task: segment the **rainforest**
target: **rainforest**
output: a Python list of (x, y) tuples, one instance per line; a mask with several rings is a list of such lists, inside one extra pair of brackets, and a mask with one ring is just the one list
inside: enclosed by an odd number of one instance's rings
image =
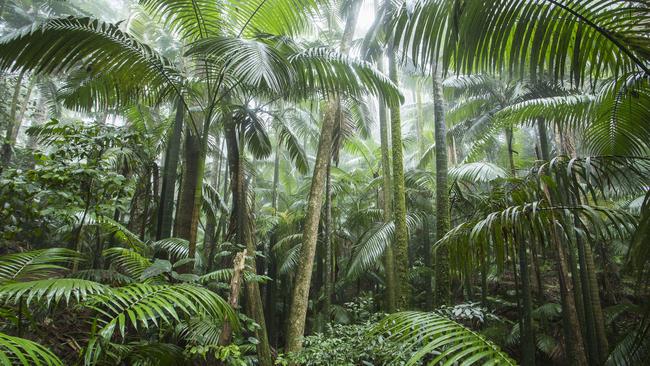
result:
[(464, 366), (475, 365), (646, 366), (650, 359), (650, 0), (0, 0), (0, 366), (155, 366)]

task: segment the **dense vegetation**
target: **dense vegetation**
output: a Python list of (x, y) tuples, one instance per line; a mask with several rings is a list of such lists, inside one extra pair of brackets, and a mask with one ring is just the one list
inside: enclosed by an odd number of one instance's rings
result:
[(643, 365), (650, 355), (650, 8), (648, 0), (65, 0), (0, 0), (0, 126), (2, 133), (0, 172), (0, 365)]

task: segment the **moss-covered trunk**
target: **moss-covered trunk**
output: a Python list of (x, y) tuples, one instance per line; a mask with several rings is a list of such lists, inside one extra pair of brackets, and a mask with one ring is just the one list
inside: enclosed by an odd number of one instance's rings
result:
[(174, 213), (174, 196), (181, 144), (181, 138), (185, 111), (182, 100), (178, 99), (176, 107), (176, 113), (172, 130), (169, 137), (165, 154), (160, 201), (158, 209), (158, 216), (156, 234), (156, 240), (170, 237), (172, 229)]
[[(450, 216), (448, 182), (448, 162), (446, 136), (446, 126), (444, 101), (442, 93), (442, 83), (435, 70), (432, 74), (432, 82), (434, 101), (435, 136), (436, 186), (436, 238), (440, 239), (446, 234), (450, 226)], [(446, 304), (450, 302), (451, 293), (450, 286), (450, 280), (449, 257), (447, 248), (441, 245), (436, 252), (436, 262), (434, 270), (435, 276), (435, 296), (437, 305)]]
[(327, 166), (331, 157), (332, 139), (336, 118), (337, 108), (327, 108), (322, 123), (316, 159), (314, 166), (308, 203), (303, 230), (303, 234), (298, 263), (295, 273), (292, 301), (287, 322), (287, 330), (285, 352), (296, 352), (302, 348), (302, 339), (304, 331), (309, 297), (309, 292), (318, 236), (318, 230), (326, 182)]
[[(390, 148), (386, 105), (380, 102), (379, 107), (380, 142), (381, 146), (382, 186), (382, 198), (383, 220), (386, 224), (392, 220), (392, 181)], [(395, 273), (394, 253), (392, 245), (387, 245), (383, 259), (384, 263), (386, 292), (385, 299), (386, 312), (392, 313), (396, 310), (397, 302), (396, 298), (397, 288)], [(379, 68), (383, 73), (383, 62), (379, 62)]]
[[(403, 153), (401, 125), (401, 109), (398, 104), (390, 106), (390, 124), (392, 151), (393, 185), (393, 220), (395, 224), (394, 245), (394, 250), (397, 297), (397, 309), (406, 309), (409, 307), (411, 298), (410, 283), (408, 274), (409, 270), (409, 245), (408, 230), (406, 220), (406, 202), (404, 176)], [(396, 85), (399, 83), (396, 59), (396, 51), (392, 49), (388, 51), (389, 67), (389, 74), (390, 78)]]

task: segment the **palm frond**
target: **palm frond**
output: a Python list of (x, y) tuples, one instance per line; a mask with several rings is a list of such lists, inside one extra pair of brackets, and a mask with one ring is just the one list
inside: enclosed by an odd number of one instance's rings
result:
[(107, 249), (102, 254), (110, 261), (112, 266), (122, 273), (132, 278), (136, 279), (140, 277), (145, 269), (149, 268), (152, 264), (151, 260), (132, 250), (124, 248), (115, 247)]
[(35, 281), (25, 282), (11, 283), (0, 286), (0, 298), (6, 304), (17, 304), (23, 300), (28, 306), (33, 300), (39, 303), (44, 303), (49, 306), (52, 302), (57, 303), (62, 300), (69, 304), (71, 298), (78, 302), (94, 294), (100, 294), (106, 292), (109, 288), (99, 283), (87, 280), (72, 278), (57, 278), (53, 279), (44, 279)]
[(29, 340), (0, 333), (0, 364), (8, 366), (16, 365), (29, 366), (35, 365), (54, 366), (62, 366), (63, 362), (59, 358), (46, 348), (39, 344)]
[(172, 259), (177, 260), (188, 258), (189, 249), (189, 245), (187, 240), (179, 238), (165, 238), (167, 239), (162, 239), (151, 244), (154, 250), (162, 252), (168, 254)]
[(394, 32), (394, 40), (416, 64), (425, 66), (441, 60), (444, 69), (452, 68), (458, 73), (488, 72), (507, 71), (518, 76), (529, 75), (534, 79), (545, 74), (557, 80), (568, 78), (578, 84), (589, 78), (594, 79), (606, 74), (615, 75), (630, 71), (643, 70), (647, 73), (648, 45), (642, 41), (637, 30), (637, 19), (647, 19), (650, 15), (647, 7), (613, 0), (587, 0), (583, 1), (561, 0), (532, 1), (502, 0), (478, 2), (435, 0), (421, 0), (414, 3), (402, 2), (391, 15), (390, 30)]
[(279, 129), (278, 133), (278, 137), (287, 150), (296, 167), (299, 172), (303, 174), (307, 173), (309, 169), (309, 165), (307, 156), (304, 150), (302, 145), (295, 134), (289, 129), (287, 125), (282, 124)]
[(379, 72), (369, 63), (346, 56), (325, 47), (317, 47), (303, 50), (297, 50), (287, 55), (289, 61), (292, 66), (296, 76), (295, 83), (293, 87), (303, 95), (308, 94), (310, 90), (316, 90), (326, 95), (345, 94), (358, 97), (365, 93), (369, 93), (382, 98), (389, 105), (401, 104), (403, 98), (396, 86), (384, 75)]
[[(378, 224), (374, 230), (371, 230), (360, 238), (359, 242), (355, 246), (355, 252), (348, 270), (347, 276), (351, 278), (355, 278), (369, 269), (377, 265), (383, 254), (387, 246), (392, 244), (395, 228), (394, 222), (392, 222)], [(407, 227), (410, 233), (414, 232), (420, 224), (418, 217), (410, 214), (406, 216), (407, 222)]]
[(207, 289), (187, 284), (173, 285), (158, 285), (135, 284), (124, 287), (113, 289), (103, 294), (94, 295), (82, 305), (98, 312), (97, 322), (100, 327), (98, 333), (102, 338), (109, 339), (114, 336), (116, 329), (123, 338), (128, 324), (137, 330), (141, 328), (147, 329), (152, 325), (156, 326), (174, 321), (179, 322), (182, 315), (193, 316), (206, 315), (222, 320), (226, 319), (236, 330), (239, 323), (232, 308), (221, 297)]
[(106, 95), (108, 89), (118, 87), (122, 95), (143, 95), (153, 92), (164, 95), (172, 88), (171, 80), (176, 78), (170, 63), (148, 46), (141, 43), (131, 36), (121, 31), (119, 26), (90, 18), (78, 18), (70, 17), (66, 18), (48, 20), (43, 23), (36, 23), (2, 39), (0, 43), (0, 68), (13, 70), (20, 69), (32, 70), (37, 73), (52, 74), (69, 71), (73, 69), (82, 69), (88, 79), (98, 78), (106, 82), (92, 84), (100, 90), (95, 95)]
[(409, 359), (407, 366), (415, 365), (427, 358), (429, 364), (477, 364), (516, 365), (516, 362), (494, 344), (479, 334), (455, 322), (435, 313), (413, 312), (402, 312), (389, 315), (376, 325), (372, 330), (372, 334), (385, 336), (390, 340), (401, 343), (403, 349), (412, 349), (417, 350)]
[(448, 175), (453, 180), (458, 180), (476, 183), (482, 183), (492, 181), (501, 178), (506, 178), (508, 175), (505, 170), (498, 166), (497, 165), (485, 162), (479, 162), (475, 163), (467, 163), (450, 169)]
[(81, 256), (75, 251), (62, 248), (50, 248), (20, 253), (9, 254), (0, 257), (0, 283), (31, 280), (45, 278), (60, 274), (68, 269), (67, 265), (79, 260)]

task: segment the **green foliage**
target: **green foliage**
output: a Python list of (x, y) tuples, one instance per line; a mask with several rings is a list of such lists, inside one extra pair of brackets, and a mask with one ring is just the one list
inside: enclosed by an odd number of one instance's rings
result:
[(369, 320), (360, 324), (343, 325), (339, 324), (328, 325), (325, 332), (305, 337), (304, 348), (300, 353), (283, 356), (279, 361), (280, 366), (293, 362), (307, 366), (343, 365), (347, 366), (362, 365), (404, 365), (408, 358), (409, 348), (383, 337), (375, 337), (369, 336), (375, 325), (375, 321)]
[(7, 284), (0, 286), (0, 298), (6, 304), (11, 304), (16, 305), (24, 303), (29, 306), (32, 302), (49, 306), (52, 302), (57, 303), (62, 300), (69, 304), (71, 298), (77, 301), (84, 300), (91, 295), (104, 293), (109, 290), (105, 286), (95, 282), (81, 279), (56, 278), (54, 279), (46, 279), (34, 281)]
[(36, 365), (53, 366), (62, 366), (63, 362), (59, 358), (46, 348), (35, 342), (26, 339), (15, 337), (0, 333), (0, 365), (7, 366), (13, 366), (17, 365), (28, 366)]
[(117, 330), (120, 336), (124, 337), (127, 324), (137, 330), (141, 327), (147, 329), (152, 325), (158, 326), (175, 321), (180, 321), (180, 316), (206, 314), (218, 319), (227, 319), (235, 328), (238, 323), (233, 311), (223, 299), (214, 293), (206, 289), (188, 284), (172, 285), (156, 285), (134, 284), (128, 286), (117, 288), (103, 294), (97, 294), (90, 297), (83, 305), (99, 313), (99, 317), (96, 320), (98, 327), (97, 334), (106, 339), (111, 339)]
[[(373, 328), (373, 334), (385, 336), (390, 341), (399, 343), (403, 348), (417, 350), (408, 357), (407, 365), (415, 365), (425, 360), (430, 364), (436, 364), (443, 361), (448, 364), (461, 363), (471, 364), (480, 362), (487, 363), (509, 365), (516, 365), (515, 361), (491, 342), (475, 332), (455, 322), (435, 313), (409, 312), (403, 312), (389, 315)], [(432, 360), (428, 361), (429, 356)]]
[(79, 260), (79, 253), (67, 249), (57, 248), (50, 248), (20, 253), (8, 254), (0, 257), (0, 284), (9, 283), (19, 281), (25, 281), (43, 279), (60, 274), (68, 270), (67, 266), (71, 263)]

